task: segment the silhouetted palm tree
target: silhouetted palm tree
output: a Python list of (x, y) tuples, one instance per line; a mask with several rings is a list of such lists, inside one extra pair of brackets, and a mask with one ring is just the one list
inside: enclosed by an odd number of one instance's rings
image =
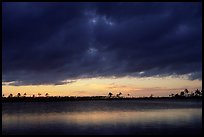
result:
[(13, 97), (13, 94), (9, 94), (8, 98), (9, 97)]
[(48, 95), (50, 94), (46, 93), (45, 96), (48, 97)]
[(197, 89), (195, 92), (195, 96), (201, 96), (201, 91)]
[(18, 92), (17, 97), (20, 97), (22, 95), (19, 93)]
[(174, 94), (173, 93), (168, 96), (173, 97), (174, 97)]
[(177, 95), (176, 93), (174, 97), (179, 97), (179, 96), (178, 92)]
[(151, 93), (150, 98), (153, 98), (153, 94), (152, 95)]
[(184, 92), (188, 94), (189, 93), (188, 89), (185, 89)]
[(122, 95), (121, 91), (120, 93), (116, 95), (119, 99), (121, 94)]
[(41, 93), (38, 93), (39, 98), (41, 95)]
[(180, 93), (180, 96), (184, 96), (184, 92), (182, 90)]
[(188, 89), (185, 89), (184, 92), (186, 95), (186, 96), (190, 95), (187, 93), (189, 93)]
[(35, 97), (34, 93), (32, 97), (34, 98)]
[(4, 95), (3, 93), (2, 97), (6, 96)]
[(24, 93), (24, 97), (28, 94)]
[(193, 92), (189, 95), (192, 97), (195, 95)]
[(109, 95), (109, 97), (110, 99), (112, 95), (113, 95), (110, 91), (108, 95)]

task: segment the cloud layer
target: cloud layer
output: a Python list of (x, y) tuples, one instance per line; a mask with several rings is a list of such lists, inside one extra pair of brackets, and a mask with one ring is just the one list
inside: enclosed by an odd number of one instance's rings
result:
[(22, 3), (4, 2), (2, 5), (3, 11), (2, 15), (3, 35), (2, 61), (3, 69), (2, 81), (16, 85), (61, 84), (70, 83), (66, 80), (74, 80), (79, 78), (100, 77), (117, 77), (128, 76), (139, 77), (179, 75), (188, 74), (190, 80), (202, 79), (202, 7), (201, 3), (114, 3), (38, 3)]

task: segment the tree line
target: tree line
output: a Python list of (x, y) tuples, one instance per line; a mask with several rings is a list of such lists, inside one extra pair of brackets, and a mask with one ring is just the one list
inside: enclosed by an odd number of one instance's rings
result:
[[(173, 93), (169, 95), (169, 98), (185, 98), (202, 97), (202, 90), (196, 89), (195, 91), (191, 91), (191, 92), (187, 89), (183, 89), (185, 90), (178, 92), (180, 93), (173, 94)], [(122, 92), (119, 92), (119, 93), (115, 95), (111, 92), (109, 92), (107, 96), (100, 96), (100, 97), (112, 99), (117, 98), (115, 99), (120, 98), (125, 98), (122, 95), (123, 95)], [(21, 93), (18, 93), (14, 96), (13, 94), (9, 94), (7, 98), (11, 98), (16, 97), (18, 98), (23, 97), (27, 97), (27, 93), (24, 93), (22, 96)], [(49, 97), (50, 99), (49, 93), (45, 93), (45, 95), (43, 96), (42, 95), (41, 93), (36, 94), (38, 95), (33, 94), (32, 96), (29, 96), (33, 98), (37, 97), (47, 97), (47, 98)], [(145, 98), (156, 98), (152, 96), (154, 95), (153, 94), (152, 94), (148, 97)], [(128, 97), (126, 97), (127, 99), (130, 95), (131, 94), (127, 94)], [(3, 93), (2, 97), (5, 98), (5, 96)], [(92, 97), (94, 97), (93, 95)]]
[(173, 93), (169, 95), (169, 97), (176, 98), (180, 98), (195, 97), (202, 97), (202, 90), (196, 89), (195, 91), (191, 91), (191, 92), (187, 89), (182, 90), (184, 91), (180, 91), (180, 93), (173, 94)]
[[(22, 96), (21, 93), (17, 93), (16, 96), (14, 96), (11, 92), (8, 96), (8, 98), (15, 97), (25, 97), (27, 96), (27, 93), (24, 93)], [(39, 98), (40, 97), (41, 97), (42, 94), (40, 93), (37, 94)], [(45, 97), (48, 97), (49, 95), (49, 93), (47, 93), (46, 92)], [(34, 94), (33, 94), (32, 97), (38, 97)], [(2, 96), (3, 97), (5, 97), (4, 93)]]

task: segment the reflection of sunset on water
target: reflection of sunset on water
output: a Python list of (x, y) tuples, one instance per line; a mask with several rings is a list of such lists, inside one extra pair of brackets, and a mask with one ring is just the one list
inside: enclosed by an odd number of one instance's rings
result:
[[(21, 133), (39, 132), (43, 134), (55, 133), (68, 134), (96, 134), (94, 133), (103, 134), (140, 134), (147, 134), (151, 133), (160, 134), (164, 132), (170, 134), (173, 132), (179, 133), (184, 131), (190, 133), (200, 132), (202, 125), (202, 101), (193, 99), (184, 100), (180, 99), (143, 99), (141, 100), (98, 100), (77, 101), (43, 102), (4, 102), (2, 105), (2, 129), (4, 133), (15, 134)], [(132, 131), (128, 130), (136, 129)]]

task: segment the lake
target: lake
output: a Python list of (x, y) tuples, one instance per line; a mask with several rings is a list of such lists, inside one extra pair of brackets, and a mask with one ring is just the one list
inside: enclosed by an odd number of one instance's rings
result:
[(202, 100), (188, 100), (190, 99), (183, 100), (159, 99), (151, 100), (145, 99), (143, 100), (107, 100), (85, 101), (39, 102), (22, 102), (2, 103), (2, 134), (42, 134), (40, 135), (48, 134), (71, 135), (78, 135), (82, 134), (91, 135), (116, 135), (121, 134), (126, 135), (137, 134), (202, 134)]

